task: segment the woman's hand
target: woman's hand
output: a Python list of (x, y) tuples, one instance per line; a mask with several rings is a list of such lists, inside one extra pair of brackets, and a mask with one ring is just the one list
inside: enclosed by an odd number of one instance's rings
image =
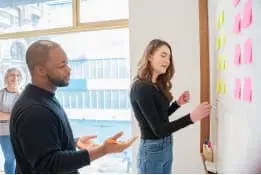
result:
[(177, 102), (178, 105), (181, 106), (189, 102), (190, 98), (190, 94), (189, 91), (186, 91), (182, 93), (178, 99)]

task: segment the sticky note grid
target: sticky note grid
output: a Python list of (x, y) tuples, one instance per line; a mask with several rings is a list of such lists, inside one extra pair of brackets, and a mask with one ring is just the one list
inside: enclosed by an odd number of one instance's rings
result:
[[(237, 13), (235, 14), (233, 28), (233, 33), (236, 35), (242, 31), (245, 30), (250, 27), (253, 23), (252, 2), (252, 0), (247, 0), (244, 5), (243, 3), (239, 8), (240, 0), (233, 0), (233, 4), (236, 9), (237, 9)], [(251, 64), (252, 64), (253, 60), (252, 47), (252, 38), (248, 39), (246, 38), (244, 42), (240, 44), (236, 44), (235, 46), (234, 53), (234, 65), (236, 66), (243, 65), (247, 66)], [(250, 77), (244, 77), (243, 79), (237, 78), (235, 78), (234, 83), (234, 95), (235, 99), (240, 100), (251, 103), (253, 97), (252, 84), (252, 78)], [(240, 13), (239, 10), (242, 6), (242, 11)]]

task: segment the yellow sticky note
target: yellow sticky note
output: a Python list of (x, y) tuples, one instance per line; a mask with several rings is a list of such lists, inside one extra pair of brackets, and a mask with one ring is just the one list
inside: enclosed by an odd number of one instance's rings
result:
[(220, 68), (221, 70), (225, 70), (227, 66), (226, 63), (226, 59), (225, 55), (222, 55), (220, 58)]
[(222, 60), (221, 56), (218, 56), (217, 63), (217, 69), (220, 70), (221, 70), (221, 63), (222, 62), (221, 58)]
[(220, 14), (217, 16), (217, 26), (219, 30), (224, 23), (225, 17), (224, 10), (221, 10)]
[(221, 10), (221, 12), (219, 16), (219, 20), (220, 24), (219, 23), (220, 27), (224, 24), (225, 17), (224, 12), (224, 10)]
[(219, 38), (220, 42), (219, 40), (220, 44), (219, 42), (220, 47), (221, 47), (225, 46), (226, 42), (226, 37), (223, 31), (221, 35), (220, 36), (220, 40)]
[(220, 93), (223, 93), (225, 96), (226, 92), (226, 84), (225, 80), (220, 80)]
[(219, 86), (220, 89), (219, 92), (222, 93), (223, 93), (223, 82), (224, 81), (220, 80), (219, 84), (220, 88)]
[(216, 88), (216, 92), (219, 93), (220, 93), (220, 81), (221, 80), (217, 79)]
[(216, 39), (216, 49), (219, 50), (220, 48), (220, 36), (217, 36)]
[(220, 55), (219, 57), (218, 55), (217, 68), (219, 70), (225, 70), (227, 66), (226, 62), (226, 58), (225, 55)]
[(222, 92), (225, 96), (227, 89), (226, 81), (224, 79), (223, 86), (223, 90)]
[(226, 57), (223, 58), (222, 69), (225, 70), (226, 70), (227, 66), (227, 64)]

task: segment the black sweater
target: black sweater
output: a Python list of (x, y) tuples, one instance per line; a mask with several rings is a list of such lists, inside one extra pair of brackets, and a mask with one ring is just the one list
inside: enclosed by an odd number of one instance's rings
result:
[(181, 118), (171, 122), (169, 122), (169, 116), (179, 108), (179, 106), (175, 101), (169, 106), (169, 101), (162, 91), (157, 88), (153, 83), (148, 81), (136, 80), (133, 84), (131, 88), (130, 95), (130, 99), (134, 114), (138, 122), (140, 128), (141, 134), (141, 138), (146, 139), (156, 139), (165, 137), (170, 135), (174, 132), (187, 126), (193, 123), (190, 117), (190, 113)]
[(34, 173), (32, 174), (40, 173), (45, 174), (52, 173), (56, 173), (60, 174), (65, 173), (78, 173), (78, 169), (86, 165), (90, 165), (90, 158), (87, 151), (76, 151), (76, 149), (72, 131), (66, 115), (63, 109), (55, 98), (54, 94), (32, 85), (28, 85), (16, 103), (11, 114), (10, 127), (10, 132), (12, 144), (17, 163), (16, 166), (16, 173), (29, 174)]

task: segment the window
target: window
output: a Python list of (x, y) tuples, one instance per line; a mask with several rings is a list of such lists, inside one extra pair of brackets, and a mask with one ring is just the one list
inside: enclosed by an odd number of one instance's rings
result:
[(119, 91), (119, 108), (128, 108), (128, 92), (123, 90)]
[[(118, 89), (122, 83), (116, 73), (120, 64), (128, 64), (129, 57), (122, 57), (121, 49), (104, 53), (112, 47), (112, 43), (120, 41), (120, 46), (128, 48), (128, 29), (116, 29), (114, 30), (105, 30), (89, 32), (85, 32), (44, 36), (44, 38), (60, 43), (66, 52), (69, 59), (69, 65), (73, 68), (69, 87), (58, 88), (56, 95), (57, 99), (65, 109), (71, 122), (73, 131), (75, 136), (94, 134), (98, 134), (100, 141), (111, 135), (121, 130), (125, 131), (125, 138), (131, 137), (131, 117), (127, 115), (122, 115), (122, 112), (127, 112), (131, 110), (128, 104), (128, 93), (129, 89)], [(13, 50), (11, 54), (1, 55), (6, 52), (0, 52), (0, 68), (6, 66), (6, 64), (23, 68), (24, 72), (27, 76), (24, 85), (29, 82), (28, 71), (26, 67), (24, 53), (25, 50), (32, 42), (42, 37), (25, 38), (4, 40), (0, 40), (0, 50), (6, 51)], [(123, 160), (126, 160), (125, 156), (128, 155), (128, 160), (131, 160), (131, 149), (128, 149), (126, 153), (118, 154), (113, 154), (96, 161), (93, 165), (81, 169), (82, 172), (103, 172), (105, 168), (113, 168), (108, 163), (114, 162), (114, 172), (119, 172), (124, 173), (129, 172), (126, 165)], [(108, 78), (113, 81), (114, 83), (108, 83)], [(125, 76), (124, 79), (128, 80), (130, 76)], [(124, 72), (129, 75), (127, 68)], [(4, 70), (0, 69), (2, 76)], [(75, 42), (70, 42), (73, 37)], [(104, 76), (109, 73), (108, 77)], [(100, 43), (103, 43), (102, 48)], [(103, 65), (110, 65), (110, 67)], [(93, 170), (94, 167), (98, 169)], [(3, 87), (3, 83), (0, 86)], [(125, 87), (129, 87), (127, 84)]]
[[(72, 26), (72, 0), (42, 0), (38, 2), (32, 3), (32, 1), (24, 0), (2, 0), (0, 4), (0, 18), (2, 22), (0, 22), (0, 29), (1, 33), (7, 33), (25, 31), (31, 31), (39, 29), (47, 29), (61, 27), (65, 27)], [(61, 14), (63, 14), (62, 21), (61, 18)]]
[(95, 79), (96, 77), (96, 63), (92, 60), (88, 61), (89, 65), (88, 63), (89, 72), (89, 75), (88, 75), (90, 79)]
[(17, 42), (13, 42), (15, 43), (12, 43), (10, 50), (10, 54), (13, 60), (14, 59), (19, 60), (23, 60), (24, 58), (24, 57), (26, 50), (25, 45), (24, 47), (23, 43)]
[(105, 107), (109, 109), (109, 107), (110, 109), (112, 105), (111, 100), (112, 99), (111, 94), (111, 90), (106, 90), (105, 93)]
[(32, 26), (36, 27), (39, 22), (40, 18), (40, 17), (34, 14), (32, 14)]
[(103, 64), (103, 61), (101, 60), (95, 60), (96, 64), (96, 74), (97, 78), (102, 79), (103, 77), (102, 78), (103, 72), (103, 66), (102, 68)]
[(121, 79), (127, 78), (129, 75), (127, 67), (128, 67), (129, 63), (130, 62), (127, 62), (122, 59), (120, 60), (119, 61), (118, 71), (119, 77)]
[[(23, 88), (31, 79), (30, 75), (25, 64), (25, 52), (27, 47), (33, 42), (40, 39), (49, 39), (60, 43), (68, 55), (70, 67), (72, 68), (70, 86), (57, 89), (56, 95), (57, 99), (65, 109), (67, 113), (75, 136), (94, 134), (98, 135), (97, 142), (102, 142), (106, 137), (110, 136), (119, 131), (125, 130), (124, 140), (131, 136), (131, 117), (130, 106), (128, 96), (129, 88), (129, 68), (128, 13), (128, 0), (36, 0), (32, 1), (28, 0), (0, 0), (0, 74), (2, 75), (9, 66), (15, 66), (21, 69), (23, 73), (23, 78), (22, 82)], [(128, 149), (124, 154), (114, 154), (98, 160), (80, 170), (83, 173), (132, 173), (131, 168), (132, 158), (131, 149)], [(3, 87), (3, 80), (0, 76), (0, 88)], [(0, 172), (2, 168), (0, 163)]]
[(70, 108), (70, 97), (67, 95), (63, 95), (66, 93), (62, 93), (63, 96), (61, 96), (64, 100), (62, 105), (63, 105), (64, 108)]
[(85, 98), (83, 98), (85, 102), (84, 104), (83, 102), (84, 106), (83, 104), (84, 108), (90, 108), (90, 103), (91, 97), (90, 99), (90, 94), (88, 93), (83, 92), (83, 97)]
[(104, 67), (103, 71), (104, 69), (103, 75), (104, 79), (108, 79), (110, 76), (109, 75), (110, 69), (110, 65), (109, 60), (107, 60), (103, 62), (103, 69)]
[[(129, 101), (128, 96), (128, 90), (112, 89), (109, 90), (107, 89), (105, 90), (88, 90), (82, 91), (72, 90), (72, 92), (68, 91), (63, 92), (62, 90), (59, 90), (56, 96), (58, 100), (62, 105), (67, 107), (68, 109), (72, 109), (76, 108), (81, 109), (89, 109), (93, 108), (98, 109), (109, 109), (126, 110), (129, 108), (128, 105)], [(65, 99), (67, 100), (62, 100)]]
[(98, 106), (99, 109), (104, 109), (104, 91), (97, 91)]
[(120, 19), (127, 19), (128, 17), (128, 0), (80, 0), (80, 22), (91, 22)]
[(91, 104), (90, 108), (97, 108), (97, 98), (96, 91), (90, 91), (90, 94)]

